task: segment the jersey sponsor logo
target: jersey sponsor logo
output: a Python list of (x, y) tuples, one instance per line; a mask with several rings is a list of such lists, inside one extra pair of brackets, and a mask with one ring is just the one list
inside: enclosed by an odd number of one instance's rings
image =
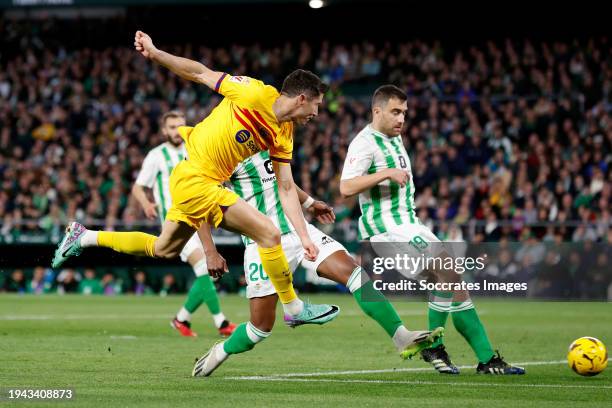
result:
[(251, 151), (251, 154), (255, 154), (261, 151), (253, 140), (248, 140), (246, 144), (247, 148)]
[(273, 174), (274, 172), (272, 163), (273, 162), (269, 159), (265, 161), (264, 164), (265, 169), (268, 174)]
[(407, 163), (405, 159), (405, 157), (401, 156), (399, 156), (399, 160), (401, 168), (407, 168)]
[(236, 133), (235, 138), (238, 143), (242, 144), (248, 141), (251, 136), (251, 133), (247, 130), (241, 129), (243, 130), (240, 130)]
[(246, 85), (250, 82), (250, 79), (248, 77), (240, 76), (231, 76), (229, 79), (229, 81), (241, 84)]

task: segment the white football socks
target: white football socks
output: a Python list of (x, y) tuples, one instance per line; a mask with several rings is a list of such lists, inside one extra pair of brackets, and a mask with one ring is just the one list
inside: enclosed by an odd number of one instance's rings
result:
[(98, 231), (86, 230), (86, 231), (83, 235), (80, 240), (80, 243), (81, 247), (89, 247), (98, 246)]
[(216, 328), (220, 328), (222, 324), (226, 319), (225, 315), (221, 312), (220, 313), (212, 315)]
[(188, 311), (183, 307), (182, 307), (178, 313), (176, 317), (178, 320), (182, 322), (189, 321), (191, 320), (191, 313)]
[(405, 326), (401, 325), (397, 329), (392, 338), (393, 342), (396, 347), (400, 352), (404, 350), (411, 341), (412, 336), (411, 335), (412, 332), (408, 331)]
[(299, 314), (303, 311), (304, 307), (304, 303), (301, 299), (297, 298), (289, 303), (283, 304), (283, 308), (285, 312), (293, 316), (295, 316)]

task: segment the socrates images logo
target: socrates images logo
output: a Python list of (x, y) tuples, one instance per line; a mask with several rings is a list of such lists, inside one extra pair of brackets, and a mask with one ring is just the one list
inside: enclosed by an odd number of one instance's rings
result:
[(243, 129), (243, 130), (238, 131), (235, 136), (236, 141), (241, 144), (246, 142), (250, 137), (251, 135), (249, 131)]

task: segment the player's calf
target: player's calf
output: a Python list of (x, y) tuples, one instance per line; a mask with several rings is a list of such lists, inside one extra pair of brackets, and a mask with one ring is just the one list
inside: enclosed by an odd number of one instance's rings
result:
[(181, 251), (189, 241), (196, 231), (193, 227), (182, 222), (177, 222), (166, 220), (163, 225), (160, 235), (155, 240), (153, 247), (153, 256), (157, 258), (172, 259), (180, 256)]
[(79, 223), (73, 222), (69, 224), (63, 238), (55, 252), (52, 262), (52, 268), (59, 268), (70, 256), (78, 256), (85, 247), (105, 247), (121, 253), (139, 256), (170, 258), (177, 257), (194, 232), (193, 228), (187, 225), (188, 224), (165, 221), (160, 237), (137, 231), (122, 232), (108, 231), (95, 231), (89, 230)]

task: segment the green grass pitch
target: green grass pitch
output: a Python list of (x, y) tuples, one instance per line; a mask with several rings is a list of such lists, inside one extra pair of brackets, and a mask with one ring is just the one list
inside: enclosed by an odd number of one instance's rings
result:
[[(445, 407), (481, 406), (557, 407), (584, 405), (591, 407), (612, 406), (612, 369), (592, 378), (576, 376), (564, 362), (569, 342), (581, 336), (595, 336), (612, 347), (612, 306), (608, 303), (549, 303), (479, 300), (475, 302), (494, 345), (509, 362), (524, 363), (528, 373), (521, 377), (477, 376), (474, 368), (463, 368), (460, 376), (445, 376), (432, 372), (422, 360), (401, 361), (383, 330), (362, 314), (349, 295), (317, 295), (309, 297), (312, 302), (339, 303), (343, 313), (327, 326), (304, 326), (292, 330), (278, 323), (271, 337), (250, 352), (232, 357), (211, 377), (194, 379), (190, 375), (194, 359), (202, 354), (218, 339), (205, 306), (194, 315), (194, 327), (200, 336), (193, 339), (183, 338), (170, 328), (170, 319), (182, 303), (183, 297), (140, 297), (24, 296), (0, 295), (0, 387), (73, 388), (76, 398), (69, 402), (49, 402), (50, 406), (142, 406), (231, 407), (308, 406), (380, 406)], [(474, 355), (449, 321), (445, 341), (456, 365), (475, 365)], [(396, 301), (396, 306), (408, 328), (426, 328), (426, 304)], [(225, 314), (237, 323), (248, 319), (247, 300), (234, 295), (221, 298)], [(0, 406), (42, 406), (37, 403), (0, 401)]]

